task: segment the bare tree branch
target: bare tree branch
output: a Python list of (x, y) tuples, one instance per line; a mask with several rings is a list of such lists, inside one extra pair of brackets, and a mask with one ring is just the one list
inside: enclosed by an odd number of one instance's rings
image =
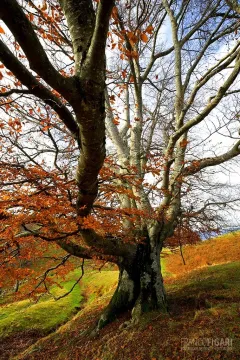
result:
[(192, 175), (196, 173), (205, 168), (222, 164), (232, 159), (240, 154), (240, 139), (229, 151), (221, 155), (214, 157), (209, 158), (201, 159), (192, 163), (192, 165), (186, 167), (183, 172), (183, 175)]
[(63, 76), (56, 70), (50, 62), (37, 36), (34, 31), (31, 23), (24, 13), (21, 7), (16, 0), (2, 0), (0, 3), (0, 17), (8, 27), (25, 53), (29, 62), (30, 68), (36, 72), (40, 76), (53, 88), (63, 95), (68, 100), (74, 87), (74, 80)]
[[(36, 79), (27, 69), (12, 53), (6, 45), (0, 40), (0, 59), (5, 66), (20, 80), (22, 84), (28, 88), (30, 93), (36, 96), (42, 100), (47, 104), (53, 108), (60, 117), (75, 139), (79, 139), (79, 131), (78, 126), (73, 117), (71, 113), (58, 97), (52, 94), (52, 92), (43, 85), (36, 80)], [(23, 93), (27, 91), (23, 89)]]

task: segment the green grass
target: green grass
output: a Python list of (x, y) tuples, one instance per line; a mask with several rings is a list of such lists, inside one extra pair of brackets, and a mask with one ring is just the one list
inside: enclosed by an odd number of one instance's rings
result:
[[(0, 307), (0, 337), (4, 337), (16, 332), (31, 330), (36, 330), (42, 333), (47, 333), (51, 331), (68, 320), (76, 311), (83, 299), (81, 292), (81, 288), (77, 285), (69, 296), (63, 298), (57, 301), (50, 297), (46, 296), (36, 303), (29, 300), (24, 300)], [(53, 292), (59, 296), (70, 290), (74, 283), (74, 280), (70, 280), (63, 284), (63, 289), (54, 289)]]
[[(48, 296), (42, 297), (37, 303), (27, 300), (16, 302), (0, 307), (0, 337), (5, 337), (17, 332), (33, 330), (37, 331), (42, 334), (46, 334), (54, 330), (68, 320), (78, 311), (81, 306), (86, 306), (98, 297), (106, 296), (110, 289), (114, 287), (116, 283), (118, 275), (118, 271), (105, 271), (99, 272), (93, 271), (86, 274), (81, 282), (74, 289), (69, 295), (57, 301)], [(55, 296), (60, 296), (70, 290), (79, 274), (79, 270), (77, 270), (67, 276), (70, 280), (62, 284), (63, 289), (55, 287), (52, 290)]]
[(118, 271), (104, 271), (100, 272), (92, 271), (93, 272), (86, 273), (86, 274), (83, 279), (83, 290), (85, 294), (87, 302), (86, 305), (91, 303), (93, 301), (101, 297), (108, 296), (113, 291), (116, 286), (117, 281), (118, 277)]
[(194, 270), (190, 273), (188, 277), (183, 279), (180, 278), (175, 286), (179, 287), (183, 286), (183, 292), (190, 289), (194, 291), (195, 289), (210, 290), (212, 291), (214, 287), (218, 288), (224, 288), (225, 284), (232, 291), (236, 290), (240, 291), (240, 261), (236, 261), (231, 263), (216, 265), (212, 266)]
[(188, 301), (188, 299), (194, 299), (197, 301), (202, 299), (207, 301), (207, 305), (212, 308), (216, 306), (219, 307), (225, 307), (228, 302), (228, 309), (232, 303), (233, 307), (240, 301), (240, 261), (236, 262), (218, 265), (193, 271), (185, 277), (174, 280), (169, 280), (169, 284), (167, 284), (167, 289), (170, 299), (174, 299), (175, 302), (182, 300)]
[(168, 257), (171, 256), (171, 252), (169, 249), (169, 252), (165, 252), (164, 250), (164, 256), (161, 256), (161, 269), (163, 277), (164, 278), (172, 276), (172, 273), (171, 272), (167, 270), (167, 267)]

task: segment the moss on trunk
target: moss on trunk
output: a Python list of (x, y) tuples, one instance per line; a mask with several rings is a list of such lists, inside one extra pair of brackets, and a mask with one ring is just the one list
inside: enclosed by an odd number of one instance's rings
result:
[(98, 330), (104, 327), (108, 323), (112, 321), (120, 314), (131, 309), (132, 313), (132, 318), (134, 321), (138, 320), (141, 315), (146, 312), (158, 309), (166, 313), (167, 309), (166, 298), (161, 270), (159, 256), (159, 249), (144, 245), (139, 245), (135, 259), (131, 263), (124, 261), (119, 266), (120, 269), (118, 285), (116, 290), (109, 304), (100, 318), (98, 325)]

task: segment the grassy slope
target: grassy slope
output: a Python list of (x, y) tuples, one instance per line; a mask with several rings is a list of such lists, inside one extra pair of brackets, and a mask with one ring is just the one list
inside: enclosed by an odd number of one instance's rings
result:
[[(219, 359), (238, 359), (240, 354), (239, 335), (240, 331), (238, 327), (240, 311), (239, 303), (240, 297), (240, 262), (232, 262), (240, 258), (240, 234), (232, 238), (229, 234), (194, 247), (185, 247), (184, 252), (187, 263), (186, 267), (180, 264), (181, 258), (179, 254), (169, 255), (164, 258), (164, 270), (167, 275), (166, 282), (167, 291), (169, 295), (170, 317), (154, 313), (146, 315), (136, 328), (119, 330), (119, 325), (124, 322), (129, 315), (124, 316), (102, 330), (101, 336), (97, 339), (91, 339), (86, 331), (93, 327), (102, 309), (108, 302), (117, 280), (117, 271), (92, 272), (86, 275), (80, 291), (79, 287), (71, 296), (56, 303), (49, 299), (32, 306), (28, 302), (15, 303), (0, 310), (0, 331), (12, 336), (5, 339), (9, 344), (19, 344), (25, 336), (25, 347), (36, 341), (34, 345), (29, 347), (18, 359), (48, 359), (119, 360), (139, 360), (152, 359), (163, 360), (186, 359)], [(233, 337), (233, 351), (229, 352), (216, 350), (204, 352), (185, 353), (181, 352), (181, 340), (184, 336), (190, 338), (203, 337)], [(38, 338), (61, 324), (74, 313), (83, 293), (85, 300), (84, 307), (75, 317), (53, 333), (39, 340)], [(9, 358), (7, 346), (3, 347), (6, 358), (3, 353), (0, 359)], [(202, 269), (192, 270), (207, 264), (226, 263), (220, 265), (208, 266)], [(31, 332), (29, 338), (26, 333), (35, 329), (35, 338)], [(71, 286), (68, 282), (65, 287)]]
[[(36, 330), (42, 333), (46, 333), (66, 322), (69, 318), (78, 308), (83, 299), (79, 286), (77, 286), (69, 296), (63, 298), (58, 301), (54, 301), (54, 299), (48, 297), (42, 298), (42, 300), (36, 303), (29, 300), (25, 300), (12, 303), (6, 306), (3, 306), (0, 312), (0, 337), (6, 336), (17, 331), (23, 331), (27, 329)], [(74, 282), (73, 280), (65, 283), (63, 291), (58, 291), (58, 296), (70, 290)]]

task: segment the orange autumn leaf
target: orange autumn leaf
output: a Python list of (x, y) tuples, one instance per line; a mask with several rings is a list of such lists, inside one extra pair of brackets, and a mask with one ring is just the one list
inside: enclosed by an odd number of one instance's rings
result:
[(180, 144), (181, 147), (186, 147), (188, 143), (188, 140), (185, 139), (181, 141)]
[(116, 125), (119, 125), (120, 123), (118, 119), (119, 118), (114, 118), (112, 122)]
[(149, 34), (152, 34), (154, 29), (152, 25), (150, 25), (146, 28), (145, 32)]
[(125, 70), (123, 70), (122, 73), (122, 77), (125, 79), (127, 75), (127, 71)]
[(129, 80), (130, 82), (134, 82), (134, 77), (135, 76), (131, 75)]
[(141, 40), (146, 43), (148, 42), (148, 37), (145, 33), (141, 33), (140, 36)]
[(115, 100), (115, 95), (113, 95), (109, 96), (109, 98), (110, 102), (114, 102)]
[(133, 45), (136, 43), (137, 43), (138, 39), (138, 37), (133, 33), (135, 32), (128, 32), (128, 35), (127, 33), (130, 42), (132, 46)]
[(32, 22), (34, 20), (34, 16), (31, 12), (29, 15), (29, 20)]
[(47, 10), (47, 4), (45, 0), (41, 9), (43, 11)]
[(138, 57), (138, 52), (136, 51), (131, 51), (130, 57), (137, 59)]
[(0, 32), (1, 34), (5, 34), (5, 33), (4, 29), (0, 26)]
[(118, 14), (118, 10), (116, 6), (114, 6), (112, 10), (112, 16), (115, 20), (117, 18)]

